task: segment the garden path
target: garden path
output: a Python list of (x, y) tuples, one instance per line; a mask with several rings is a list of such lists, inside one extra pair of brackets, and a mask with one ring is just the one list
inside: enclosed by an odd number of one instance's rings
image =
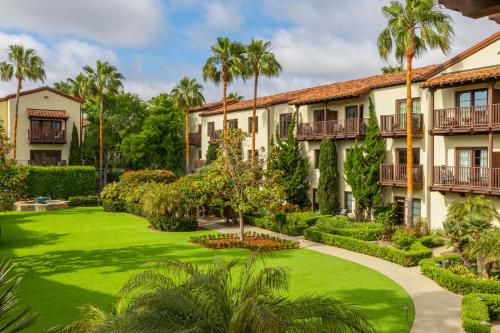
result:
[[(355, 252), (306, 240), (302, 236), (294, 237), (251, 226), (245, 226), (246, 231), (253, 231), (277, 236), (283, 238), (298, 241), (301, 247), (354, 262), (375, 270), (387, 276), (404, 288), (412, 299), (415, 307), (415, 317), (411, 333), (454, 333), (463, 332), (461, 325), (461, 302), (462, 296), (452, 293), (438, 285), (433, 281), (420, 273), (419, 267), (413, 267), (407, 268), (385, 260)], [(199, 219), (200, 227), (224, 233), (239, 232), (239, 226), (227, 226), (222, 224), (223, 220), (211, 219)]]

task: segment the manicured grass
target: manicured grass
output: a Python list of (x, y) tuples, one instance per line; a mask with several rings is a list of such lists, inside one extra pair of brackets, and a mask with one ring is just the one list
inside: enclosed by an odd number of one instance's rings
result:
[[(20, 294), (23, 304), (31, 305), (40, 312), (41, 318), (35, 327), (27, 332), (36, 332), (56, 325), (70, 322), (79, 316), (79, 306), (90, 303), (109, 310), (116, 294), (131, 275), (141, 271), (149, 264), (167, 258), (172, 258), (204, 264), (209, 263), (213, 256), (232, 257), (244, 257), (249, 254), (249, 250), (239, 249), (214, 250), (198, 247), (188, 242), (191, 235), (200, 235), (209, 231), (174, 233), (164, 233), (148, 230), (146, 220), (124, 213), (104, 213), (101, 208), (77, 208), (44, 213), (38, 212), (0, 214), (2, 233), (0, 244), (0, 256), (14, 257), (17, 272), (24, 276)], [(283, 265), (289, 267), (291, 275), (291, 294), (296, 296), (303, 294), (328, 294), (350, 303), (358, 304), (362, 311), (376, 326), (377, 332), (407, 332), (414, 316), (412, 300), (401, 287), (388, 278), (370, 269), (348, 261), (303, 249), (274, 252), (268, 260), (270, 265)], [(404, 305), (410, 306), (409, 321), (405, 322)]]

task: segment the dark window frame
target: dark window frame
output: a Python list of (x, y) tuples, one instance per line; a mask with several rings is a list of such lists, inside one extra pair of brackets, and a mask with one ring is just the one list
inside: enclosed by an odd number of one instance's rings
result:
[[(250, 134), (252, 133), (253, 117), (248, 117), (248, 133)], [(259, 126), (258, 125), (258, 121), (259, 119), (257, 115), (255, 118), (256, 125), (255, 132), (256, 133), (258, 133)]]
[(294, 113), (283, 113), (279, 115), (280, 123), (279, 127), (280, 129), (280, 136), (283, 137), (287, 137), (288, 135), (288, 130), (292, 120), (293, 114)]

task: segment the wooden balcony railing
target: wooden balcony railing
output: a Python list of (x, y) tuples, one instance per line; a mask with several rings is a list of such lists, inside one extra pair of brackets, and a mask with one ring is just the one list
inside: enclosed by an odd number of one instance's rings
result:
[[(65, 160), (58, 160), (45, 159), (41, 160), (29, 160), (28, 159), (27, 164), (35, 166), (65, 166), (67, 165), (67, 161)], [(18, 164), (25, 164), (23, 160), (23, 162), (17, 161)]]
[[(381, 115), (380, 119), (381, 137), (402, 137), (406, 136), (407, 132), (407, 127), (406, 114), (394, 114), (390, 115)], [(414, 137), (421, 137), (423, 134), (423, 114), (419, 113), (414, 113), (416, 114), (412, 114), (412, 133)]]
[(62, 144), (66, 143), (66, 139), (65, 130), (55, 129), (39, 129), (33, 128), (28, 130), (28, 140), (30, 144), (38, 143), (45, 144)]
[(204, 166), (206, 163), (206, 161), (204, 160), (194, 160), (193, 163), (193, 170), (197, 170)]
[(212, 143), (216, 143), (220, 141), (222, 137), (223, 130), (216, 130), (209, 132), (209, 141)]
[[(380, 184), (384, 186), (398, 186), (405, 187), (407, 184), (407, 165), (391, 164), (382, 164), (380, 167)], [(413, 182), (415, 186), (421, 186), (423, 183), (423, 165), (413, 165)]]
[(500, 104), (494, 104), (490, 105), (469, 107), (459, 107), (439, 109), (434, 110), (433, 119), (433, 125), (432, 132), (439, 134), (469, 132), (485, 132), (491, 129), (496, 130), (500, 130)]
[(297, 131), (297, 140), (317, 140), (325, 138), (356, 138), (365, 134), (368, 127), (368, 118), (346, 118), (346, 119), (305, 123), (298, 124)]
[(189, 143), (190, 145), (199, 146), (201, 145), (201, 134), (200, 132), (197, 132), (193, 133), (189, 133)]
[(500, 194), (500, 168), (474, 167), (446, 166), (434, 166), (433, 173), (433, 179), (431, 189), (439, 191), (464, 192), (473, 192), (491, 194)]

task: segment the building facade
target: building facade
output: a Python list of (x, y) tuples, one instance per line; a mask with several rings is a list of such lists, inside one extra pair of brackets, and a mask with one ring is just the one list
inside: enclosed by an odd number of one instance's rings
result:
[[(44, 165), (67, 165), (71, 141), (71, 132), (74, 124), (80, 134), (81, 128), (81, 116), (80, 111), (81, 103), (79, 99), (49, 87), (42, 87), (37, 89), (22, 91), (19, 100), (17, 134), (17, 154), (16, 159), (19, 164)], [(16, 101), (16, 93), (0, 98), (0, 118), (11, 142), (13, 142)]]
[[(478, 193), (491, 196), (500, 208), (500, 34), (496, 33), (447, 61), (441, 64), (415, 69), (413, 73), (412, 93), (413, 101), (413, 139), (414, 216), (428, 219), (432, 227), (440, 227), (445, 217), (448, 205), (455, 200), (463, 200), (466, 193)], [(404, 219), (404, 199), (406, 192), (406, 100), (405, 72), (380, 75), (257, 98), (257, 120), (256, 147), (268, 152), (272, 135), (285, 135), (292, 115), (298, 114), (296, 136), (300, 142), (303, 153), (309, 160), (310, 199), (314, 202), (319, 177), (318, 162), (320, 141), (324, 138), (331, 138), (335, 142), (339, 158), (338, 173), (343, 176), (343, 161), (356, 140), (362, 140), (367, 127), (369, 98), (373, 101), (382, 135), (386, 140), (387, 155), (380, 171), (380, 183), (384, 188), (384, 202), (395, 204), (400, 220)], [(221, 102), (203, 105), (191, 113), (192, 130), (196, 130), (199, 140), (191, 155), (193, 170), (203, 165), (209, 143), (217, 143), (223, 127), (223, 118)], [(237, 127), (250, 133), (253, 100), (229, 101), (227, 108), (228, 128)], [(340, 180), (340, 195), (342, 207), (350, 211), (355, 204), (348, 184)], [(243, 144), (244, 156), (251, 148), (251, 142), (249, 137)]]

